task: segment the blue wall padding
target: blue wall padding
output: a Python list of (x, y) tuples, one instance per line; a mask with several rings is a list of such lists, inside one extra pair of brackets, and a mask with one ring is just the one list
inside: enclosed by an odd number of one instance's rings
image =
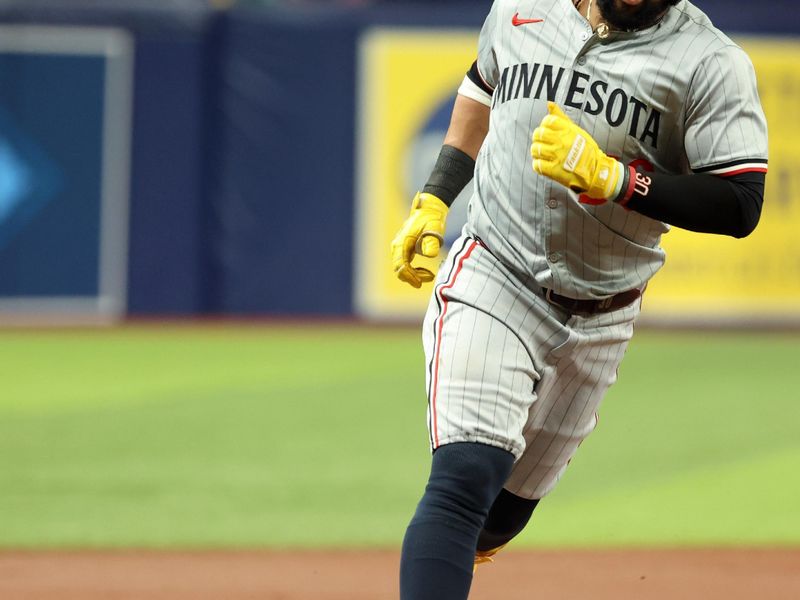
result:
[(213, 310), (225, 313), (259, 313), (347, 315), (352, 312), (352, 288), (357, 62), (357, 49), (360, 32), (371, 25), (479, 27), (483, 9), (458, 11), (429, 7), (425, 10), (387, 7), (358, 11), (329, 8), (286, 11), (234, 11), (227, 16), (224, 29), (223, 60), (219, 71), (218, 138), (212, 146), (219, 157), (212, 187), (215, 299)]
[(131, 222), (128, 299), (130, 312), (138, 314), (190, 314), (205, 311), (207, 303), (207, 269), (203, 247), (207, 243), (204, 225), (204, 197), (206, 190), (204, 165), (206, 128), (204, 114), (207, 98), (205, 87), (205, 59), (203, 38), (185, 33), (171, 38), (153, 37), (140, 41), (136, 55), (135, 124), (133, 140), (134, 167), (131, 182)]
[(214, 149), (218, 159), (212, 197), (215, 224), (214, 239), (217, 292), (213, 308), (221, 312), (248, 313), (264, 312), (346, 314), (351, 311), (355, 47), (355, 27), (350, 22), (316, 18), (276, 20), (261, 12), (242, 11), (229, 15), (224, 30), (225, 49), (219, 78), (218, 119), (220, 126)]

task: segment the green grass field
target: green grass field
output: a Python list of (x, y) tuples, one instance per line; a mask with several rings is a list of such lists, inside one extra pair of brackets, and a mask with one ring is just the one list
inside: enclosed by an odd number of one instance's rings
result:
[[(158, 547), (397, 546), (424, 484), (428, 461), (422, 353), (416, 329), (374, 329), (339, 326), (275, 326), (185, 327), (167, 325), (84, 331), (0, 331), (0, 546), (10, 548), (99, 547)], [(632, 343), (616, 384), (603, 406), (599, 428), (582, 447), (557, 490), (543, 503), (518, 545), (567, 546), (800, 545), (800, 336), (745, 334), (671, 334), (640, 331)]]

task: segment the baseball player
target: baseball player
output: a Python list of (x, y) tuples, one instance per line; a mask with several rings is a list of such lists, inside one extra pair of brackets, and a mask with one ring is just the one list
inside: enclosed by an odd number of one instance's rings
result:
[[(477, 58), (460, 87), (445, 142), (429, 182), (414, 199), (410, 215), (392, 242), (392, 261), (397, 277), (415, 287), (437, 279), (423, 326), (432, 466), (429, 481), (404, 539), (400, 571), (401, 600), (454, 600), (468, 598), (474, 565), (487, 560), (524, 528), (539, 500), (553, 489), (580, 443), (596, 427), (599, 402), (613, 382), (632, 332), (646, 284), (665, 262), (659, 238), (672, 227), (744, 238), (756, 227), (761, 211), (767, 167), (767, 132), (751, 62), (741, 48), (719, 31), (699, 9), (686, 0), (495, 0), (481, 32)], [(437, 275), (413, 265), (414, 254), (438, 255), (449, 205), (474, 175), (475, 183), (466, 225)]]

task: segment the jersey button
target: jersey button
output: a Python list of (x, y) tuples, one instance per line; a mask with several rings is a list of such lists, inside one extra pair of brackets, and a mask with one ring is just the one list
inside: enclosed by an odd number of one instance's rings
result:
[(587, 61), (586, 62), (586, 58), (582, 56), (583, 57), (578, 58), (577, 63), (579, 65), (585, 65)]
[(580, 37), (581, 41), (585, 41), (584, 42), (588, 40), (590, 36), (590, 34), (586, 32), (585, 32), (580, 35)]
[(547, 207), (551, 209), (554, 209), (558, 207), (558, 202), (556, 199), (552, 198), (550, 199), (549, 199), (547, 203)]
[(558, 253), (554, 252), (550, 252), (547, 257), (549, 262), (555, 263), (559, 261), (560, 257)]

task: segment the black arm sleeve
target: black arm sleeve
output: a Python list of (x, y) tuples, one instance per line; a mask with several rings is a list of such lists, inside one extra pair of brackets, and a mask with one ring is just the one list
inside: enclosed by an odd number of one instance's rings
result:
[(698, 174), (690, 175), (668, 175), (638, 172), (638, 179), (650, 178), (650, 185), (638, 185), (629, 200), (623, 203), (628, 208), (644, 215), (684, 229), (699, 232), (719, 234), (742, 238), (752, 233), (758, 223), (762, 209), (765, 185), (765, 172), (748, 172), (725, 178), (719, 176)]

